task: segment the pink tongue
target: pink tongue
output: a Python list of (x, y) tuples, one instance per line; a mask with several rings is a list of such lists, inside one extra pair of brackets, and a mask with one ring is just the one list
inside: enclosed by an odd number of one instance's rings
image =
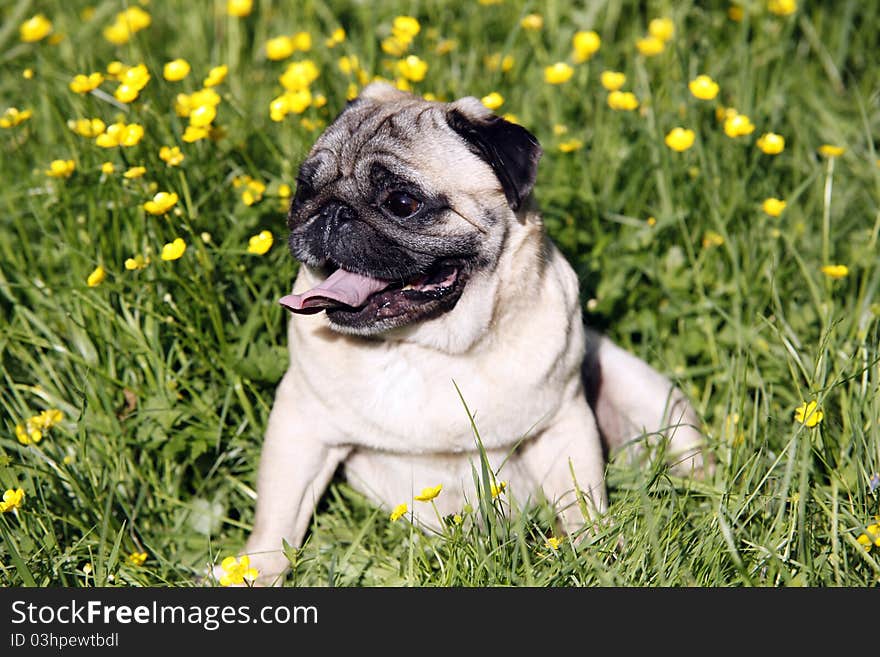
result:
[(321, 284), (301, 294), (291, 294), (280, 298), (279, 303), (291, 311), (297, 313), (310, 314), (342, 305), (356, 308), (362, 306), (371, 295), (388, 287), (392, 282), (380, 280), (338, 269)]

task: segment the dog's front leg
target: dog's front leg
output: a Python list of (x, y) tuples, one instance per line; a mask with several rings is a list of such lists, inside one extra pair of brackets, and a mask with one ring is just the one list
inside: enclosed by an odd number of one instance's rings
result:
[(522, 461), (538, 488), (543, 490), (545, 496), (554, 506), (565, 532), (573, 534), (587, 523), (596, 520), (607, 508), (607, 498), (604, 476), (604, 461), (599, 434), (594, 416), (580, 393), (568, 400), (558, 413), (552, 424), (538, 436), (526, 444), (521, 454)]
[(257, 488), (258, 498), (253, 532), (245, 549), (252, 566), (259, 571), (259, 584), (277, 584), (290, 564), (282, 551), (284, 541), (295, 547), (300, 547), (316, 504), (340, 463), (346, 458), (351, 448), (330, 445), (329, 441), (338, 437), (326, 417), (326, 412), (318, 402), (297, 388), (290, 373), (281, 380), (269, 419), (259, 466)]

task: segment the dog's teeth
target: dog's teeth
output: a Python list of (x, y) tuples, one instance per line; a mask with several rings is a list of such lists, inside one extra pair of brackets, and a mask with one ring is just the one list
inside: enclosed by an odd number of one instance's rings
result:
[(415, 289), (413, 285), (411, 284), (409, 284), (404, 287), (401, 288), (401, 291), (412, 290), (410, 289)]

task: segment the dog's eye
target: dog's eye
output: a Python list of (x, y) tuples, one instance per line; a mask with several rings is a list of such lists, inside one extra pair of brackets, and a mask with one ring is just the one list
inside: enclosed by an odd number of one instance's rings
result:
[(414, 215), (421, 209), (422, 203), (417, 199), (404, 192), (397, 191), (390, 194), (382, 204), (383, 208), (393, 215), (399, 218), (408, 218)]

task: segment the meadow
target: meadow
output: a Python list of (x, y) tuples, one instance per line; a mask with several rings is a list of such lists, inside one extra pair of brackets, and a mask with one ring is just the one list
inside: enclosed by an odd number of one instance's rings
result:
[(544, 149), (535, 195), (551, 235), (581, 276), (585, 320), (674, 379), (694, 400), (716, 468), (702, 480), (673, 477), (662, 461), (634, 465), (615, 457), (608, 464), (611, 522), (577, 546), (556, 531), (548, 503), (520, 506), (511, 495), (484, 496), (431, 536), (371, 505), (337, 476), (321, 502), (304, 547), (287, 551), (293, 565), (285, 584), (331, 586), (876, 586), (880, 581), (880, 166), (876, 137), (880, 128), (880, 7), (875, 3), (778, 0), (737, 2), (452, 0), (144, 1), (17, 0), (0, 7), (0, 578), (2, 586), (190, 586), (200, 584), (209, 566), (239, 553), (254, 517), (256, 463), (274, 390), (287, 362), (286, 314), (276, 300), (288, 292), (298, 265), (286, 250), (285, 214), (299, 163), (321, 130), (364, 84), (378, 76), (439, 101), (470, 95), (536, 134)]

